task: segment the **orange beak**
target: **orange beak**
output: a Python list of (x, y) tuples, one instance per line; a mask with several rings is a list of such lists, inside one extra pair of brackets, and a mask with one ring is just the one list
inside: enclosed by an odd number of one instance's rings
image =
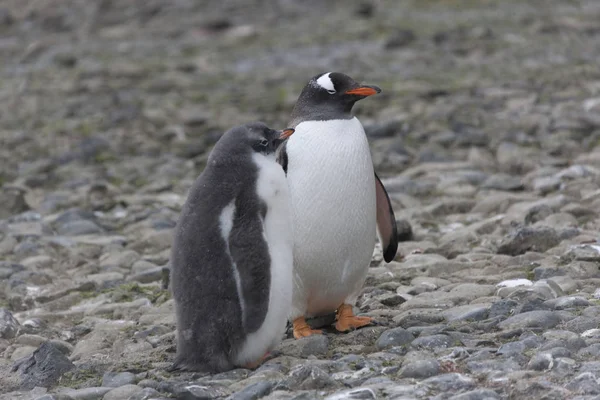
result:
[(291, 128), (288, 128), (283, 130), (279, 137), (279, 139), (286, 139), (292, 135), (295, 131), (295, 130)]
[(367, 97), (368, 96), (374, 95), (381, 92), (380, 88), (376, 86), (369, 86), (365, 85), (357, 88), (351, 89), (345, 92), (345, 94), (355, 95)]

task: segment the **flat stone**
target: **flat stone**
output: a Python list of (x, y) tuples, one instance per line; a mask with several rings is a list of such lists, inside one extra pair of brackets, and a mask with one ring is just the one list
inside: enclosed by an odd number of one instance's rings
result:
[(149, 283), (159, 281), (162, 279), (163, 273), (163, 266), (156, 266), (156, 267), (142, 271), (138, 273), (128, 276), (126, 280), (129, 281), (133, 281), (143, 283)]
[(564, 386), (569, 390), (583, 394), (596, 395), (600, 394), (600, 384), (597, 378), (594, 373), (588, 372), (584, 372), (574, 378)]
[(134, 384), (128, 384), (111, 390), (104, 395), (103, 400), (117, 400), (128, 399), (132, 396), (142, 391), (144, 389)]
[(348, 390), (337, 392), (325, 397), (324, 400), (374, 400), (378, 398), (375, 393), (371, 388), (366, 387), (364, 388), (356, 388)]
[(436, 375), (440, 373), (440, 364), (437, 360), (433, 359), (427, 360), (420, 360), (416, 361), (403, 365), (398, 374), (403, 378), (411, 378), (422, 379), (431, 377)]
[(552, 368), (554, 364), (554, 360), (553, 356), (549, 353), (538, 353), (532, 357), (528, 364), (527, 363), (527, 368), (532, 370), (541, 371), (548, 370)]
[(130, 372), (107, 372), (103, 375), (102, 382), (102, 387), (119, 387), (134, 383), (137, 380), (134, 374)]
[(448, 400), (500, 400), (501, 398), (497, 393), (492, 390), (488, 389), (477, 389), (471, 391), (456, 395), (449, 398)]
[(455, 340), (449, 336), (441, 334), (436, 334), (438, 335), (421, 336), (412, 341), (411, 345), (416, 348), (436, 349), (453, 347), (457, 345)]
[(57, 231), (58, 234), (66, 236), (74, 236), (96, 234), (100, 234), (104, 232), (104, 230), (92, 221), (86, 220), (76, 220), (67, 222), (58, 226)]
[(547, 227), (523, 227), (513, 232), (503, 240), (498, 249), (498, 254), (505, 254), (514, 256), (522, 254), (528, 251), (544, 252), (549, 249), (559, 244), (561, 240), (558, 234), (554, 229)]
[(107, 387), (88, 387), (90, 388), (73, 389), (65, 390), (63, 393), (73, 400), (99, 400), (103, 398), (105, 394), (114, 389), (113, 388)]
[(559, 310), (572, 308), (579, 307), (585, 307), (590, 305), (589, 301), (583, 297), (579, 296), (566, 296), (553, 299), (547, 300), (544, 304), (552, 309)]
[(491, 305), (490, 303), (483, 303), (479, 304), (472, 304), (461, 306), (455, 307), (442, 311), (442, 315), (446, 318), (447, 321), (473, 320), (476, 321), (483, 320), (487, 318)]
[(556, 313), (551, 311), (531, 311), (515, 315), (506, 319), (497, 325), (502, 329), (516, 329), (521, 328), (523, 329), (530, 328), (551, 329), (560, 323), (560, 319)]
[(399, 327), (390, 329), (382, 333), (376, 343), (377, 349), (383, 349), (391, 347), (401, 346), (405, 346), (411, 343), (415, 338), (412, 334), (403, 328)]
[(277, 350), (281, 351), (284, 354), (289, 356), (305, 358), (312, 355), (322, 355), (327, 353), (329, 345), (329, 340), (327, 336), (323, 335), (313, 335), (298, 339), (289, 339), (282, 342)]
[(419, 381), (419, 386), (424, 386), (434, 390), (445, 392), (452, 391), (456, 391), (474, 388), (475, 384), (474, 379), (465, 375), (458, 373), (449, 373), (428, 378), (420, 382)]
[(105, 254), (100, 257), (100, 265), (104, 267), (131, 268), (132, 264), (140, 258), (140, 254), (135, 251), (131, 250), (126, 250), (122, 252), (113, 253), (109, 253)]

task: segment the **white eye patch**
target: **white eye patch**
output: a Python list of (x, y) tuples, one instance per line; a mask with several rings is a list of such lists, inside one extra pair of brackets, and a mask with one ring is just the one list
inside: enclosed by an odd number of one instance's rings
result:
[(328, 91), (328, 93), (332, 94), (336, 93), (336, 91), (333, 83), (330, 77), (330, 73), (326, 73), (319, 77), (316, 82), (319, 86)]

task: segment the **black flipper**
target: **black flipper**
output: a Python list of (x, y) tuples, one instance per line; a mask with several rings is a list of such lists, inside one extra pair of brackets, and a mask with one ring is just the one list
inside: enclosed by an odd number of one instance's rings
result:
[(390, 200), (386, 190), (376, 173), (375, 172), (376, 184), (376, 198), (377, 212), (376, 216), (377, 224), (377, 231), (383, 250), (384, 260), (388, 263), (392, 261), (396, 255), (398, 247), (398, 232), (394, 212), (392, 208)]

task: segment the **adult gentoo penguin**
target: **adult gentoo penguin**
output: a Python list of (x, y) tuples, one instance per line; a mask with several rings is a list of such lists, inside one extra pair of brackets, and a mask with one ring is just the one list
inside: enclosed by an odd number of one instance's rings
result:
[(292, 112), (290, 126), (295, 129), (294, 135), (279, 149), (278, 160), (286, 171), (292, 200), (294, 235), (294, 285), (291, 316), (294, 337), (298, 338), (322, 332), (310, 328), (304, 318), (337, 311), (336, 330), (343, 331), (371, 324), (371, 318), (354, 315), (352, 310), (366, 277), (375, 244), (375, 237), (379, 236), (386, 262), (393, 260), (396, 254), (398, 243), (395, 217), (386, 190), (374, 171), (368, 142), (362, 124), (350, 113), (356, 101), (381, 92), (377, 86), (360, 85), (344, 73), (331, 72), (314, 76), (303, 89)]
[(177, 352), (175, 362), (169, 369), (217, 373), (239, 366), (250, 368), (256, 367), (266, 353), (279, 343), (285, 330), (291, 302), (293, 257), (292, 221), (288, 186), (282, 166), (276, 162), (275, 151), (295, 130), (276, 131), (257, 121), (228, 130), (218, 141), (209, 156), (206, 167), (192, 186), (176, 227), (171, 257), (172, 292), (175, 301), (177, 332)]

